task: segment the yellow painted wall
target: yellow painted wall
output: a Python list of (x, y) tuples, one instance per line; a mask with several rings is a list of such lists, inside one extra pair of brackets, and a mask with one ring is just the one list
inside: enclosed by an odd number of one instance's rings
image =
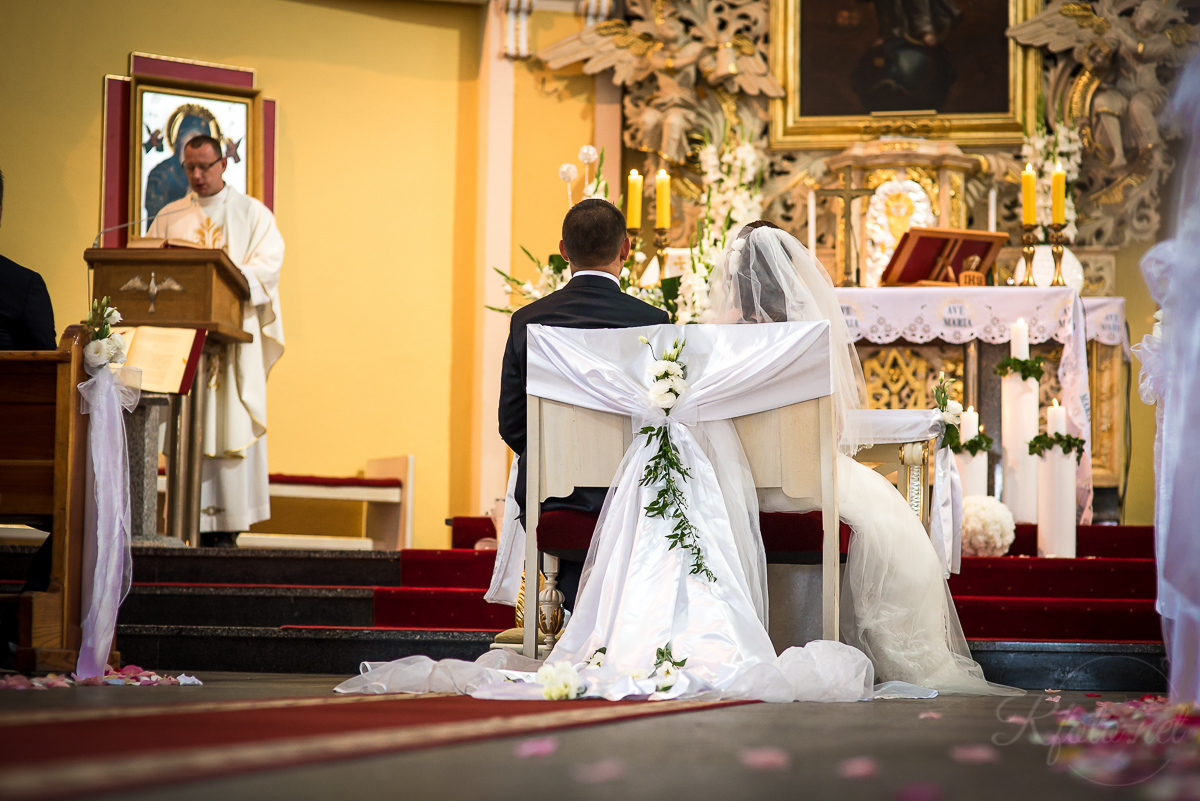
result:
[[(548, 72), (535, 61), (521, 61), (516, 64), (515, 85), (515, 142), (513, 188), (513, 231), (512, 262), (519, 278), (532, 278), (535, 268), (519, 247), (523, 245), (543, 262), (551, 254), (557, 252), (562, 220), (569, 208), (566, 184), (558, 177), (559, 167), (566, 162), (574, 163), (581, 176), (572, 185), (573, 201), (579, 202), (583, 168), (577, 158), (580, 146), (594, 142), (594, 78), (584, 75), (578, 64), (557, 72)], [(534, 52), (579, 31), (583, 23), (575, 14), (535, 12), (530, 23), (530, 50)], [(611, 187), (610, 196), (614, 201), (621, 188)], [(606, 158), (620, 158), (620, 154), (607, 153)]]
[[(1153, 524), (1155, 503), (1153, 445), (1156, 433), (1155, 408), (1142, 403), (1138, 393), (1138, 373), (1142, 365), (1136, 356), (1132, 361), (1133, 373), (1129, 401), (1130, 407), (1132, 438), (1131, 459), (1123, 523), (1149, 525)], [(1159, 309), (1151, 297), (1140, 272), (1139, 262), (1143, 254), (1151, 247), (1151, 243), (1138, 243), (1124, 248), (1118, 253), (1116, 294), (1126, 298), (1126, 316), (1130, 330), (1131, 343), (1136, 344), (1152, 330), (1154, 313)]]
[(280, 102), (277, 218), (288, 248), (280, 287), (288, 348), (269, 382), (271, 468), (280, 472), (352, 475), (371, 457), (416, 454), (416, 542), (419, 547), (443, 547), (449, 540), (443, 518), (466, 509), (470, 451), (451, 456), (451, 431), (469, 412), (452, 406), (452, 353), (456, 337), (474, 338), (473, 314), (456, 325), (457, 303), (473, 297), (478, 67), (484, 10), (477, 6), (385, 0), (160, 0), (148, 7), (117, 0), (6, 0), (0, 8), (0, 159), (7, 181), (0, 252), (46, 276), (59, 328), (84, 316), (88, 299), (82, 252), (95, 236), (98, 218), (102, 76), (127, 74), (131, 50), (256, 68), (259, 87)]

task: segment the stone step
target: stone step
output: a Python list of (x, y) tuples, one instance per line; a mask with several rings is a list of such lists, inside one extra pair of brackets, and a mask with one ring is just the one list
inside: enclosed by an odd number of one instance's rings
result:
[(1103, 692), (1119, 691), (1151, 693), (1166, 693), (1168, 682), (1165, 650), (1161, 643), (1105, 642), (1053, 642), (986, 640), (967, 640), (972, 656), (980, 665), (989, 681), (1039, 692), (1046, 689)]
[(322, 587), (300, 586), (161, 584), (134, 584), (120, 609), (120, 624), (192, 626), (277, 627), (288, 625), (369, 626), (373, 625), (374, 589), (365, 587)]
[(160, 671), (229, 671), (275, 673), (316, 673), (353, 675), (359, 673), (362, 661), (389, 661), (415, 655), (427, 655), (434, 659), (454, 658), (473, 661), (485, 652), (495, 637), (495, 631), (447, 630), (397, 630), (366, 628), (291, 628), (203, 626), (134, 625), (121, 623), (117, 628), (116, 643), (125, 663)]

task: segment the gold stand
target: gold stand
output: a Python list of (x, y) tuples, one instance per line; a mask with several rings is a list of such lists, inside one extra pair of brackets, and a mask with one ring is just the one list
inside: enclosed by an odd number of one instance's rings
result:
[(1065, 223), (1058, 223), (1049, 225), (1051, 230), (1050, 239), (1052, 256), (1054, 264), (1054, 272), (1050, 286), (1057, 287), (1066, 286), (1061, 268), (1066, 237), (1062, 232), (1065, 227)]
[[(640, 229), (631, 227), (627, 229), (627, 234), (631, 244), (631, 257), (635, 251), (640, 251), (642, 242)], [(645, 261), (639, 266), (635, 260), (632, 265), (630, 272), (630, 278), (631, 282), (636, 283), (640, 282), (641, 276), (647, 268), (649, 264), (649, 260)]]
[(1033, 265), (1035, 250), (1036, 237), (1034, 232), (1037, 226), (1032, 224), (1023, 224), (1022, 243), (1022, 254), (1025, 264), (1025, 275), (1023, 280), (1018, 286), (1035, 287), (1036, 285), (1033, 276)]
[(668, 243), (667, 235), (669, 228), (656, 228), (654, 242), (655, 256), (657, 260), (660, 280), (665, 276), (665, 253)]

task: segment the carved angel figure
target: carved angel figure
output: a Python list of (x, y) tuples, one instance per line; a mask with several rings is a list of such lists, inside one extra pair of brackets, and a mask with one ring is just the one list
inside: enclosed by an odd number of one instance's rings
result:
[[(1083, 81), (1076, 80), (1062, 99), (1073, 107), (1065, 110), (1086, 117), (1085, 144), (1090, 145), (1088, 133), (1113, 170), (1127, 165), (1127, 150), (1148, 159), (1162, 158), (1155, 150), (1163, 143), (1157, 118), (1169, 92), (1158, 76), (1158, 66), (1177, 67), (1183, 64), (1191, 51), (1186, 45), (1194, 39), (1194, 30), (1184, 22), (1184, 13), (1178, 9), (1178, 0), (1099, 0), (1094, 4), (1055, 0), (1039, 15), (1008, 30), (1010, 36), (1024, 45), (1042, 46), (1057, 54), (1070, 50), (1073, 59), (1084, 67)], [(1132, 8), (1131, 16), (1122, 14)]]

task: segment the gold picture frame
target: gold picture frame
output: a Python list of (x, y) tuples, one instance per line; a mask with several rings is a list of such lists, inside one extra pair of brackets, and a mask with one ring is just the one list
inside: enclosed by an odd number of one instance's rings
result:
[[(226, 170), (226, 182), (246, 194), (261, 200), (263, 193), (262, 95), (260, 89), (227, 86), (135, 74), (131, 79), (130, 111), (129, 220), (136, 220), (156, 214), (163, 198), (155, 196), (153, 209), (147, 207), (147, 184), (153, 171), (176, 156), (176, 141), (181, 115), (204, 117), (209, 130), (200, 131), (217, 136), (226, 148), (233, 147), (238, 161), (231, 156)], [(152, 121), (153, 107), (164, 108), (164, 104), (176, 106), (165, 123), (156, 117)], [(130, 239), (142, 238), (150, 225), (149, 220), (131, 229)], [(219, 118), (225, 113), (236, 111), (231, 122), (223, 129)], [(178, 190), (178, 175), (168, 175), (173, 190)], [(152, 152), (156, 154), (150, 166)], [(178, 198), (168, 197), (167, 202)]]
[[(873, 140), (886, 135), (918, 136), (933, 139), (950, 139), (962, 146), (1007, 146), (1023, 144), (1026, 126), (1036, 119), (1038, 96), (1042, 79), (1042, 63), (1040, 50), (1024, 47), (1007, 38), (1008, 64), (1008, 108), (1005, 112), (983, 113), (879, 112), (867, 114), (828, 116), (802, 116), (800, 112), (801, 68), (801, 0), (771, 0), (771, 69), (784, 90), (784, 96), (771, 101), (770, 145), (772, 149), (842, 149), (856, 142)], [(1025, 21), (1041, 11), (1041, 0), (1008, 0), (1008, 26)]]

